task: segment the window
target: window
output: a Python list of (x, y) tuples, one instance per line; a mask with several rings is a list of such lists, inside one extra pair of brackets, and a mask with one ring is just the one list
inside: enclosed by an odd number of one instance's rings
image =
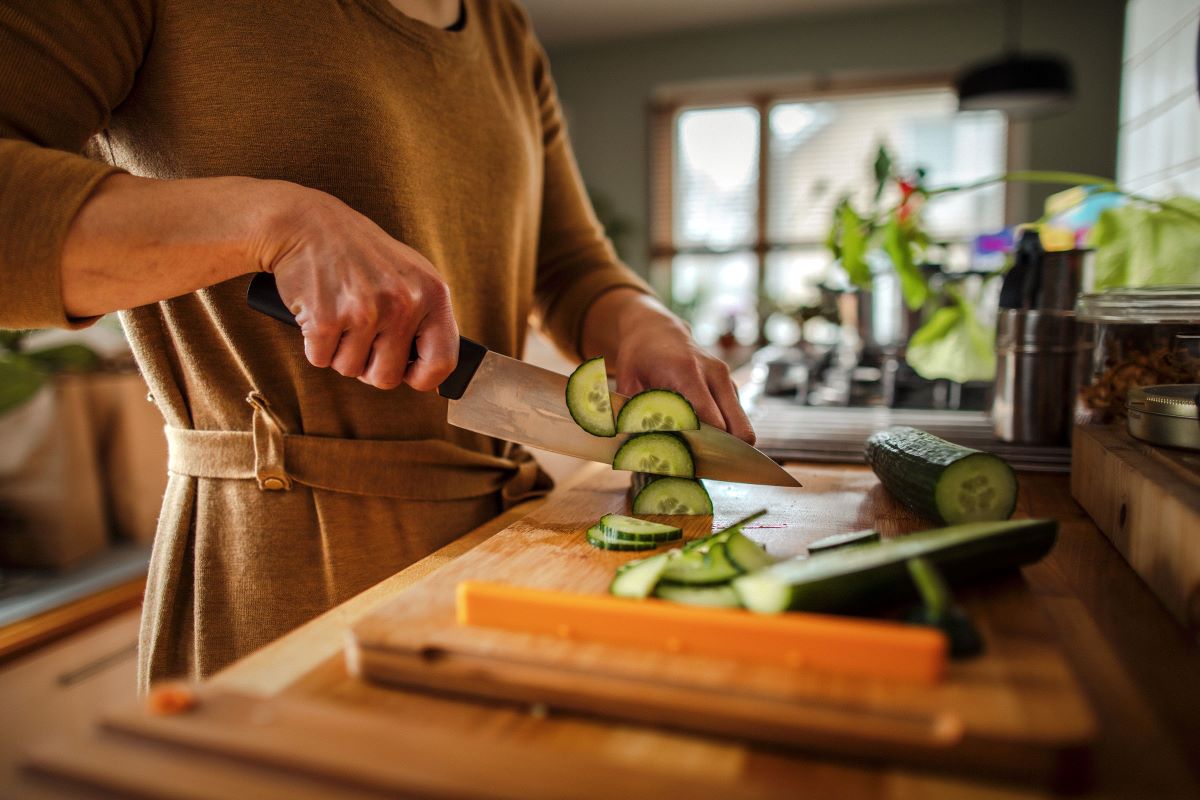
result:
[[(708, 345), (730, 330), (742, 344), (752, 344), (774, 328), (767, 319), (776, 310), (791, 312), (814, 301), (817, 286), (830, 274), (832, 260), (824, 244), (834, 207), (847, 193), (864, 206), (875, 190), (871, 166), (879, 145), (886, 144), (902, 173), (924, 167), (929, 186), (966, 182), (1005, 171), (1006, 125), (999, 112), (957, 113), (954, 93), (945, 87), (884, 93), (759, 98), (753, 102), (700, 106), (678, 105), (659, 110), (654, 127), (655, 278), (680, 312), (691, 319), (696, 339)], [(950, 245), (944, 255), (950, 267), (966, 268), (973, 236), (1004, 227), (1004, 188), (999, 185), (930, 202), (924, 216), (931, 235)]]

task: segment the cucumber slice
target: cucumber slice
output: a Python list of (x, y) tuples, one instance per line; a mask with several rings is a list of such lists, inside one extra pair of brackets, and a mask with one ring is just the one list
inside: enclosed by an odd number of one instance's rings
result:
[(881, 541), (881, 536), (875, 529), (858, 531), (827, 536), (810, 543), (807, 547), (808, 553), (813, 554), (830, 551), (842, 547), (849, 547), (875, 543)]
[(727, 584), (720, 584), (709, 586), (697, 586), (668, 583), (659, 583), (654, 590), (654, 596), (667, 601), (688, 605), (724, 608), (740, 608), (740, 603), (736, 591)]
[(613, 537), (597, 525), (587, 529), (586, 538), (589, 544), (602, 550), (625, 551), (645, 551), (654, 549), (658, 547), (658, 543), (651, 541), (632, 541)]
[(632, 517), (616, 514), (605, 514), (597, 524), (610, 538), (621, 540), (662, 542), (678, 540), (682, 537), (682, 530), (678, 527), (639, 519)]
[(652, 431), (671, 431), (698, 430), (700, 426), (699, 421), (690, 403), (681, 395), (674, 391), (663, 389), (653, 389), (636, 394), (627, 401), (617, 416), (616, 427), (618, 432), (637, 433)]
[(631, 484), (629, 490), (629, 497), (632, 502), (637, 496), (644, 489), (651, 483), (664, 477), (663, 476), (640, 472), (634, 472), (631, 476)]
[(647, 433), (631, 437), (618, 450), (613, 461), (613, 469), (628, 470), (664, 475), (690, 478), (694, 476), (694, 462), (689, 449), (682, 439), (669, 433)]
[(689, 541), (682, 548), (685, 553), (696, 549), (706, 550), (714, 544), (726, 541), (733, 532), (740, 531), (743, 526), (767, 513), (765, 508), (740, 519), (725, 528), (710, 535)]
[(920, 515), (948, 524), (981, 521), (994, 521), (1008, 519), (1015, 509), (1018, 487), (1013, 469), (1000, 457), (954, 444), (914, 428), (902, 427), (872, 435), (866, 443), (866, 459), (888, 491)]
[(610, 585), (609, 592), (616, 596), (639, 599), (643, 599), (649, 596), (658, 584), (669, 560), (674, 557), (675, 551), (670, 551), (646, 558), (629, 562), (618, 569), (616, 575)]
[(768, 554), (763, 547), (749, 538), (738, 528), (734, 528), (728, 534), (724, 544), (726, 554), (731, 562), (742, 572), (751, 572), (772, 565), (776, 560)]
[(597, 357), (585, 361), (576, 368), (568, 379), (566, 390), (566, 403), (568, 411), (579, 426), (588, 433), (596, 436), (611, 437), (615, 436), (616, 430), (609, 393), (606, 370), (603, 357)]
[(724, 583), (740, 574), (740, 570), (729, 559), (723, 542), (716, 542), (706, 549), (702, 548), (681, 551), (680, 555), (670, 561), (662, 576), (663, 580), (692, 585), (703, 585)]
[(684, 478), (658, 477), (636, 494), (633, 504), (633, 513), (638, 514), (694, 515), (710, 515), (714, 512), (711, 498), (704, 486), (698, 481)]
[(789, 609), (812, 611), (849, 611), (913, 596), (913, 587), (905, 562), (921, 556), (929, 560), (949, 582), (959, 582), (1039, 560), (1051, 549), (1056, 538), (1057, 524), (1054, 520), (1022, 520), (970, 523), (887, 539), (871, 546), (849, 548), (817, 558), (792, 558), (733, 580), (743, 606), (759, 613), (773, 613)]

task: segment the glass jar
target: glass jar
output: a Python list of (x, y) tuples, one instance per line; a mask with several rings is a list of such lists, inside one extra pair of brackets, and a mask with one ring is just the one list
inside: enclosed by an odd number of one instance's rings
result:
[(1076, 421), (1080, 423), (1105, 423), (1125, 420), (1128, 391), (1133, 388), (1155, 385), (1200, 382), (1200, 286), (1174, 286), (1134, 289), (1117, 289), (1081, 295), (1075, 307), (1079, 340), (1076, 380)]

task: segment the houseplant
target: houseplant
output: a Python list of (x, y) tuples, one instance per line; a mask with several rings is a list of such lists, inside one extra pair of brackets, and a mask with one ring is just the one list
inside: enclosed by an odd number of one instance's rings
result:
[(966, 184), (927, 188), (923, 169), (900, 173), (886, 147), (880, 146), (873, 164), (875, 188), (871, 204), (860, 211), (846, 196), (836, 205), (826, 244), (854, 286), (869, 290), (874, 280), (867, 256), (881, 251), (895, 273), (906, 304), (913, 310), (924, 309), (925, 322), (909, 339), (905, 361), (926, 379), (991, 380), (995, 373), (994, 331), (980, 321), (975, 307), (951, 284), (934, 285), (919, 268), (934, 243), (921, 224), (925, 204), (939, 197), (1009, 181), (1078, 186), (1124, 196), (1125, 204), (1102, 211), (1085, 244), (1096, 250), (1093, 288), (1197, 283), (1195, 253), (1200, 252), (1200, 200), (1188, 197), (1154, 199), (1124, 190), (1109, 178), (1066, 172), (1023, 171), (1007, 173)]

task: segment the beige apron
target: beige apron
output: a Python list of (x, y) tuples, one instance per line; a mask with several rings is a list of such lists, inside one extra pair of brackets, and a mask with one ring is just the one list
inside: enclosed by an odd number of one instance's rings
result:
[(327, 609), (355, 595), (517, 503), (547, 493), (553, 484), (529, 453), (510, 444), (500, 457), (473, 452), (441, 440), (395, 441), (346, 439), (289, 434), (262, 394), (253, 391), (247, 399), (253, 409), (251, 431), (209, 431), (167, 427), (170, 476), (152, 559), (142, 623), (139, 681), (142, 688), (165, 677), (205, 677)]

